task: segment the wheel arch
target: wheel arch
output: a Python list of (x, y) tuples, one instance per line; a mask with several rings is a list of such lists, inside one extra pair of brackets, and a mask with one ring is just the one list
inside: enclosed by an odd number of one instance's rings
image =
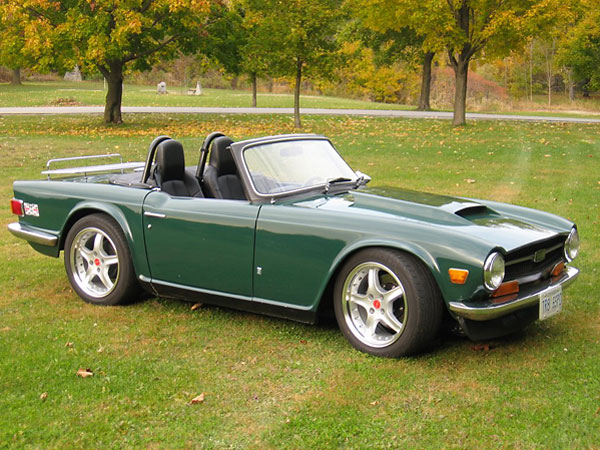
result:
[(444, 297), (441, 281), (441, 272), (436, 260), (431, 254), (422, 247), (414, 244), (374, 240), (375, 241), (364, 241), (348, 247), (336, 257), (328, 273), (325, 284), (317, 301), (316, 309), (319, 316), (329, 316), (333, 311), (333, 293), (336, 280), (345, 263), (356, 254), (361, 251), (374, 248), (400, 251), (416, 258), (429, 270), (442, 294)]
[(122, 211), (114, 205), (97, 202), (82, 202), (72, 209), (66, 220), (61, 232), (59, 246), (59, 250), (64, 250), (64, 246), (67, 234), (76, 222), (82, 218), (89, 215), (101, 213), (107, 215), (117, 222), (117, 223), (121, 228), (127, 240), (130, 252), (132, 252), (132, 235), (130, 227)]
[[(150, 274), (148, 264), (141, 220), (141, 216), (135, 216), (139, 218), (139, 224), (129, 222), (125, 213), (118, 206), (108, 203), (93, 201), (85, 201), (79, 203), (72, 209), (67, 217), (60, 233), (59, 250), (64, 250), (65, 240), (70, 230), (76, 222), (82, 218), (92, 214), (105, 214), (115, 221), (124, 233), (130, 255), (132, 260), (135, 273), (137, 277), (146, 276)], [(134, 220), (134, 215), (130, 215), (130, 220)], [(135, 211), (131, 214), (137, 214)]]

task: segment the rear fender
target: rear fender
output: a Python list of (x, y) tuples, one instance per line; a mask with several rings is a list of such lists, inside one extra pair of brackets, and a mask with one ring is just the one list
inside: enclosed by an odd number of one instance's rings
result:
[[(71, 228), (79, 219), (90, 214), (103, 213), (114, 219), (120, 226), (126, 238), (129, 248), (135, 270), (138, 276), (149, 273), (145, 251), (143, 235), (141, 214), (136, 213), (130, 214), (129, 221), (121, 208), (113, 204), (93, 201), (84, 201), (77, 204), (70, 212), (63, 226), (60, 238), (60, 249), (64, 251), (64, 246), (67, 234)], [(136, 223), (129, 223), (137, 217)]]

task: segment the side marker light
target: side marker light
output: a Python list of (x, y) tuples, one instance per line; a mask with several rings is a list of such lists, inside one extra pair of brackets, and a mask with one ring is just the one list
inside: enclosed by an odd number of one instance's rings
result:
[(469, 273), (469, 271), (464, 269), (451, 268), (447, 271), (449, 272), (450, 280), (453, 284), (457, 284), (462, 285), (466, 283)]

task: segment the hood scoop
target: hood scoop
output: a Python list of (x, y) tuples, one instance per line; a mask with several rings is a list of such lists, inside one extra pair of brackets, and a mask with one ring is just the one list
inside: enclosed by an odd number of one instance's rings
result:
[(471, 221), (477, 219), (500, 217), (500, 214), (486, 206), (475, 202), (458, 202), (454, 201), (440, 207), (441, 208), (458, 216)]

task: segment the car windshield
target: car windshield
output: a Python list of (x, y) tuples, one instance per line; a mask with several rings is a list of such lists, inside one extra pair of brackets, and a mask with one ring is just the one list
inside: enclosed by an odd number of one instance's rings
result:
[(302, 188), (323, 185), (329, 182), (352, 181), (356, 179), (355, 173), (340, 156), (328, 140), (322, 139), (304, 139), (270, 143), (253, 146), (244, 150), (244, 158), (255, 188), (260, 194), (273, 194), (291, 191)]

